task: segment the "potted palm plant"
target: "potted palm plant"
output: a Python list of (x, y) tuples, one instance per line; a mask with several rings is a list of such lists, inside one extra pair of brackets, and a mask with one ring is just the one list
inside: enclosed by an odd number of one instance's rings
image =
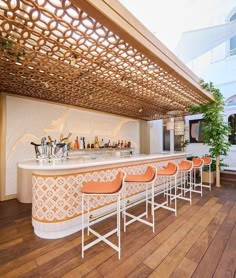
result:
[[(211, 184), (214, 184), (216, 179), (216, 160), (214, 159), (212, 159), (212, 164), (210, 166), (210, 174), (209, 173), (208, 166), (203, 166), (202, 173), (202, 179), (203, 183), (208, 183), (210, 181)], [(209, 176), (209, 174), (210, 175), (210, 179)]]
[(216, 186), (220, 188), (220, 156), (222, 155), (226, 156), (228, 152), (230, 147), (230, 143), (228, 141), (229, 128), (228, 123), (225, 123), (223, 119), (224, 104), (224, 100), (222, 95), (219, 89), (215, 87), (212, 82), (206, 83), (201, 79), (201, 85), (203, 89), (205, 89), (213, 94), (215, 101), (190, 107), (189, 111), (193, 114), (197, 114), (199, 113), (203, 114), (202, 125), (202, 136), (204, 144), (209, 145), (209, 155), (215, 160), (216, 178)]

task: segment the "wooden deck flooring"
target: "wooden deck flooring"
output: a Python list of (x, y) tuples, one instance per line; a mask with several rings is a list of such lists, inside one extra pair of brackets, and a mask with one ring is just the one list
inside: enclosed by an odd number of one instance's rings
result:
[[(155, 212), (156, 224), (154, 234), (151, 228), (137, 221), (128, 227), (126, 233), (122, 232), (122, 247), (121, 260), (119, 260), (116, 252), (104, 243), (99, 243), (85, 252), (85, 258), (81, 259), (81, 231), (62, 239), (52, 240), (42, 239), (34, 235), (31, 223), (31, 204), (21, 204), (16, 200), (0, 202), (0, 277), (95, 277), (139, 277), (204, 277), (235, 277), (236, 273), (236, 187), (229, 186), (220, 188), (215, 188), (210, 192), (206, 189), (202, 198), (194, 193), (193, 205), (183, 201), (178, 201), (178, 214), (176, 218), (173, 213), (160, 209)], [(105, 231), (115, 223), (115, 218), (110, 218), (96, 225), (99, 231)], [(142, 209), (142, 205), (135, 207), (137, 211)], [(117, 236), (114, 236), (114, 243)]]

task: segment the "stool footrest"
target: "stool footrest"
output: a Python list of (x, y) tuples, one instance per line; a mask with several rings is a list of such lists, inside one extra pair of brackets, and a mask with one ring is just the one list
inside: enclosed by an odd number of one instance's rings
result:
[(130, 220), (128, 221), (124, 224), (125, 227), (136, 221), (142, 222), (143, 223), (151, 227), (155, 226), (154, 225), (154, 223), (152, 223), (146, 220), (142, 219), (143, 216), (147, 216), (146, 212), (141, 214), (137, 216), (135, 216), (126, 212), (125, 215), (133, 219)]
[(102, 241), (104, 241), (106, 243), (118, 252), (119, 251), (119, 247), (115, 245), (115, 244), (108, 240), (107, 239), (107, 238), (115, 233), (117, 233), (118, 229), (116, 228), (112, 230), (104, 235), (102, 235), (97, 232), (89, 227), (89, 232), (90, 232), (96, 236), (98, 238), (89, 243), (85, 245), (84, 245), (83, 249), (84, 251), (88, 249), (98, 243)]
[(161, 208), (163, 208), (171, 211), (176, 212), (175, 208), (170, 208), (172, 207), (167, 206), (167, 202), (164, 202), (160, 204), (156, 203), (154, 203), (154, 210)]
[(202, 184), (202, 187), (209, 188), (211, 191), (211, 183), (210, 185)]
[(183, 193), (181, 193), (176, 196), (178, 199), (182, 199), (190, 202), (191, 204), (191, 201), (192, 203), (191, 198), (185, 197), (181, 194)]
[(202, 194), (202, 192), (201, 191), (192, 189), (192, 192)]

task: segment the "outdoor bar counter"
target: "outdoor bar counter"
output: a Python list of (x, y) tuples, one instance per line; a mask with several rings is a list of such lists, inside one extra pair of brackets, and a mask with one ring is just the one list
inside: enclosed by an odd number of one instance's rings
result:
[[(115, 177), (119, 170), (122, 170), (129, 174), (139, 174), (144, 172), (149, 164), (161, 169), (169, 161), (173, 161), (178, 162), (186, 157), (186, 153), (177, 152), (179, 153), (169, 153), (150, 155), (138, 155), (122, 158), (115, 157), (109, 158), (86, 159), (73, 157), (61, 162), (41, 164), (34, 160), (25, 161), (18, 163), (18, 199), (22, 202), (31, 202), (30, 196), (27, 183), (32, 187), (32, 224), (36, 235), (43, 238), (58, 238), (67, 236), (81, 229), (81, 197), (80, 190), (84, 181), (110, 181)], [(100, 196), (93, 199), (91, 209), (98, 208), (93, 216), (104, 213), (109, 210), (113, 209), (113, 201), (112, 197), (104, 197)], [(144, 187), (141, 185), (130, 185), (127, 189), (126, 194), (131, 202), (135, 199), (140, 199), (144, 193)], [(156, 187), (164, 182), (160, 179), (157, 179)]]

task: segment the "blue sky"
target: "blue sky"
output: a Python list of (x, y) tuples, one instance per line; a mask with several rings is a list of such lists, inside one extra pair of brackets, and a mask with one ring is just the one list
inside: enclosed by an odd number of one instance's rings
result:
[(118, 0), (136, 17), (168, 47), (169, 47), (173, 52), (181, 36), (182, 32), (206, 27), (210, 25), (214, 25), (214, 20), (218, 13), (219, 9), (222, 5), (222, 0), (176, 0), (178, 1), (170, 0)]

